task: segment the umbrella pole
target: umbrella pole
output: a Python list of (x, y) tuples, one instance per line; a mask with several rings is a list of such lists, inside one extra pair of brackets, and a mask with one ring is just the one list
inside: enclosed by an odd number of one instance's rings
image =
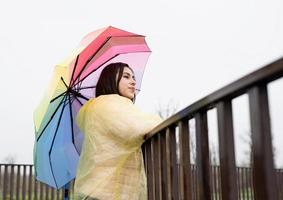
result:
[(69, 191), (70, 185), (68, 182), (65, 186), (64, 184), (64, 200), (69, 200)]

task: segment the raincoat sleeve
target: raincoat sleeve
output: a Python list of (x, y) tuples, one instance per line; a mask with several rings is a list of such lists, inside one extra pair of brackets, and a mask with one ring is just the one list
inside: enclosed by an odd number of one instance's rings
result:
[(106, 131), (106, 133), (110, 133), (112, 137), (119, 141), (134, 142), (132, 141), (143, 142), (144, 140), (144, 136), (149, 132), (163, 120), (157, 115), (148, 114), (143, 112), (134, 105), (129, 99), (115, 95), (111, 96), (111, 95), (106, 98), (104, 98), (94, 104), (92, 104), (89, 110), (93, 111), (89, 113), (92, 119), (97, 121)]

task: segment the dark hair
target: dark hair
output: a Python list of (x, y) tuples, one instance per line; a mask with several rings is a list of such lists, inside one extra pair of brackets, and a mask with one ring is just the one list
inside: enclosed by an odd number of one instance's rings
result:
[[(133, 71), (129, 66), (128, 64), (120, 62), (116, 62), (118, 63), (112, 63), (106, 66), (102, 71), (97, 83), (96, 88), (96, 97), (101, 96), (99, 95), (114, 94), (118, 94), (120, 95), (118, 86), (123, 74), (124, 68), (127, 67), (133, 72)], [(116, 77), (118, 73), (118, 78), (116, 82)], [(131, 100), (134, 101), (135, 98)]]

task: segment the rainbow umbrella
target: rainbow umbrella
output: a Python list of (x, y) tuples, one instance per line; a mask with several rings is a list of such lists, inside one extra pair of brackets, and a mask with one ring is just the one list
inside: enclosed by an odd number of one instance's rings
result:
[(137, 93), (140, 89), (143, 73), (149, 56), (151, 52), (146, 43), (144, 36), (132, 33), (109, 26), (93, 32), (84, 37), (80, 44), (65, 61), (55, 66), (53, 77), (51, 83), (45, 96), (36, 109), (34, 113), (35, 132), (34, 159), (34, 163), (37, 181), (38, 180), (58, 189), (67, 184), (75, 177), (78, 162), (83, 140), (83, 135), (80, 131), (75, 122), (76, 115), (82, 105), (91, 98), (95, 97), (95, 87), (101, 72), (104, 67), (109, 64), (115, 62), (123, 62), (128, 64), (135, 71)]

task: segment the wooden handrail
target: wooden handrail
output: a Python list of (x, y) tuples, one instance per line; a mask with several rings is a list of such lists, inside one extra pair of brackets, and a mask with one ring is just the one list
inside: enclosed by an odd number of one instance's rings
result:
[[(253, 172), (251, 189), (254, 198), (258, 200), (279, 200), (278, 180), (274, 166), (271, 135), (270, 120), (267, 85), (270, 82), (283, 77), (283, 58), (274, 62), (251, 73), (203, 98), (175, 114), (153, 129), (148, 135), (153, 135), (153, 137), (148, 139), (143, 147), (147, 157), (152, 159), (146, 159), (149, 190), (149, 200), (154, 199), (192, 199), (205, 200), (213, 198), (220, 193), (212, 187), (215, 178), (210, 170), (208, 141), (207, 114), (208, 110), (216, 107), (218, 125), (221, 183), (221, 195), (222, 199), (235, 200), (241, 198), (242, 192), (238, 181), (237, 170), (235, 162), (235, 154), (233, 125), (232, 100), (240, 95), (247, 94), (249, 98), (250, 118), (252, 137), (252, 172)], [(196, 175), (191, 175), (192, 171), (188, 164), (188, 160), (184, 163), (185, 155), (190, 156), (190, 149), (188, 141), (183, 142), (189, 138), (189, 133), (180, 124), (186, 124), (186, 128), (191, 118), (195, 118), (196, 142)], [(182, 140), (176, 143), (176, 137)], [(191, 178), (184, 179), (184, 175)], [(153, 173), (148, 171), (153, 169)]]
[(255, 71), (248, 75), (243, 77), (220, 89), (214, 92), (199, 100), (182, 110), (173, 115), (162, 123), (156, 127), (150, 132), (153, 134), (158, 132), (173, 124), (177, 124), (181, 120), (184, 118), (193, 118), (194, 114), (198, 111), (203, 109), (207, 110), (215, 107), (216, 103), (223, 99), (230, 99), (235, 98), (247, 92), (249, 88), (253, 86), (258, 84), (267, 83), (277, 79), (283, 76), (283, 58), (281, 58), (276, 61)]

